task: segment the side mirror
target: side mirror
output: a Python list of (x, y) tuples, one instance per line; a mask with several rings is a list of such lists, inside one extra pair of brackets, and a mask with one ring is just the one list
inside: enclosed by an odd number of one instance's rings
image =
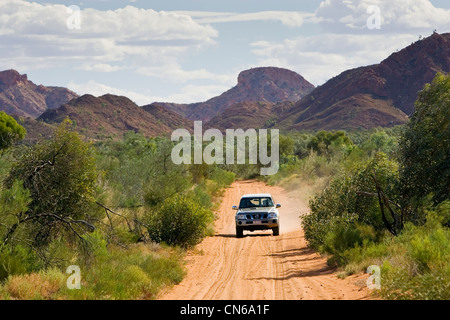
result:
[(281, 206), (281, 204), (276, 204), (276, 208), (280, 208)]
[(232, 206), (233, 211), (234, 210), (238, 210), (238, 207), (234, 205), (235, 206)]

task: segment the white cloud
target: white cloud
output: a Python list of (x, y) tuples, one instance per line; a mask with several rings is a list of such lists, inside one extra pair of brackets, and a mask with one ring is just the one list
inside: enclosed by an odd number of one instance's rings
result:
[(381, 30), (397, 33), (415, 30), (425, 30), (431, 32), (435, 29), (446, 31), (450, 28), (450, 10), (441, 8), (434, 7), (430, 0), (348, 0), (344, 1), (338, 0), (324, 0), (316, 12), (316, 17), (322, 20), (322, 25), (332, 32), (353, 32), (357, 30), (368, 32), (373, 31), (367, 28), (367, 20), (374, 12), (367, 13), (368, 6), (377, 6), (380, 10), (381, 26)]
[[(450, 28), (450, 10), (434, 7), (429, 0), (324, 0), (320, 5), (313, 18), (307, 18), (311, 22), (316, 22), (324, 31), (323, 33), (275, 41), (260, 40), (252, 43), (252, 51), (258, 58), (257, 64), (264, 65), (272, 65), (291, 69), (301, 74), (309, 81), (316, 85), (320, 85), (344, 71), (349, 69), (381, 62), (392, 53), (405, 47), (418, 39), (419, 35), (428, 36), (436, 29), (440, 32), (448, 32)], [(372, 13), (368, 13), (367, 9), (371, 4), (380, 7), (381, 30), (372, 30), (367, 27), (367, 20)]]
[(182, 88), (180, 92), (164, 97), (139, 93), (134, 91), (115, 88), (92, 80), (85, 83), (76, 83), (72, 80), (66, 87), (80, 95), (89, 94), (97, 97), (106, 94), (112, 94), (120, 96), (125, 96), (140, 106), (146, 105), (155, 102), (191, 103), (203, 101), (218, 95), (231, 88), (224, 85), (188, 85)]
[(95, 64), (88, 64), (82, 65), (78, 68), (81, 70), (87, 71), (104, 72), (112, 72), (119, 71), (124, 69), (124, 67), (111, 65), (109, 64), (102, 63), (99, 63)]
[(195, 70), (184, 70), (180, 65), (175, 62), (171, 64), (167, 63), (162, 66), (143, 66), (135, 70), (140, 74), (157, 78), (162, 78), (169, 81), (176, 83), (184, 83), (195, 80), (205, 80), (212, 81), (217, 83), (226, 84), (232, 84), (236, 79), (236, 75), (233, 73), (226, 73), (220, 74), (211, 72), (203, 68)]
[(219, 95), (226, 91), (230, 89), (231, 87), (224, 85), (188, 85), (183, 87), (180, 93), (174, 94), (166, 98), (158, 99), (154, 101), (164, 102), (168, 101), (178, 103), (191, 103), (202, 102)]
[[(1, 56), (0, 65), (9, 68), (13, 65), (19, 66), (21, 71), (42, 68), (41, 60), (45, 60), (45, 65), (54, 67), (71, 65), (76, 69), (109, 72), (125, 67), (131, 69), (146, 65), (162, 66), (163, 61), (175, 61), (188, 50), (202, 48), (215, 43), (215, 39), (218, 35), (217, 31), (210, 26), (197, 23), (191, 17), (171, 12), (159, 12), (149, 9), (141, 9), (131, 6), (115, 10), (101, 11), (93, 9), (86, 9), (76, 12), (63, 5), (46, 5), (20, 0), (1, 0), (0, 5), (0, 46)], [(80, 29), (70, 29), (67, 25), (68, 19), (72, 18), (74, 14), (80, 14)], [(161, 60), (162, 53), (167, 58)]]
[(304, 23), (304, 22), (314, 18), (314, 14), (302, 12), (278, 11), (264, 11), (249, 13), (218, 12), (186, 11), (177, 11), (177, 13), (191, 16), (196, 22), (204, 24), (217, 23), (245, 22), (256, 21), (279, 21), (284, 25), (290, 27), (301, 27)]
[(413, 41), (417, 40), (416, 35), (406, 35), (402, 34), (396, 35), (368, 35), (362, 34), (358, 35), (338, 34), (327, 33), (314, 36), (304, 36), (293, 39), (287, 39), (281, 42), (258, 41), (253, 43), (253, 53), (259, 57), (259, 65), (270, 65), (287, 68), (295, 71), (303, 76), (309, 81), (315, 85), (320, 85), (331, 78), (348, 69), (378, 63), (387, 58), (389, 54), (398, 50), (402, 49)]
[[(183, 11), (160, 12), (130, 6), (120, 9), (104, 11), (92, 9), (80, 10), (80, 29), (69, 29), (66, 22), (74, 12), (68, 14), (68, 7), (63, 5), (45, 4), (22, 0), (0, 0), (0, 70), (13, 68), (23, 72), (51, 69), (67, 76), (65, 82), (75, 78), (69, 87), (76, 92), (98, 95), (109, 93), (128, 96), (141, 105), (156, 101), (183, 102), (194, 102), (203, 101), (232, 87), (235, 83), (238, 69), (220, 72), (206, 66), (211, 64), (211, 60), (205, 62), (199, 59), (215, 59), (217, 64), (227, 58), (226, 65), (236, 62), (240, 66), (277, 66), (291, 69), (301, 74), (313, 84), (318, 85), (347, 69), (379, 62), (391, 53), (404, 47), (417, 39), (419, 35), (428, 36), (435, 28), (439, 32), (450, 32), (450, 10), (434, 7), (429, 0), (324, 0), (315, 12), (264, 11), (243, 13), (231, 12)], [(138, 80), (132, 79), (137, 75), (147, 75), (149, 89), (154, 84), (166, 83), (174, 88), (163, 90), (168, 93), (166, 97), (115, 88), (93, 81), (87, 82), (92, 72), (112, 73), (125, 70), (121, 73), (130, 88), (133, 81), (142, 81), (143, 77), (137, 76)], [(278, 39), (273, 41), (275, 30), (268, 32), (262, 28), (255, 39), (246, 38), (250, 34), (255, 36), (257, 29), (239, 34), (234, 38), (228, 34), (221, 38), (214, 26), (221, 23), (253, 22), (276, 21), (281, 32)], [(379, 6), (381, 15), (381, 30), (369, 30), (366, 25), (369, 15), (367, 9), (369, 5)], [(295, 29), (299, 36), (288, 39), (283, 39), (283, 26)], [(249, 55), (245, 40), (251, 43), (250, 49), (254, 56)], [(212, 48), (209, 55), (195, 53)], [(72, 77), (72, 70), (77, 74)], [(240, 41), (232, 41), (239, 37)]]
[(132, 91), (115, 88), (104, 84), (99, 83), (95, 81), (91, 80), (86, 83), (76, 83), (72, 81), (66, 87), (80, 95), (89, 94), (98, 97), (107, 94), (112, 94), (120, 96), (124, 96), (128, 98), (140, 106), (148, 104), (155, 101), (155, 97)]

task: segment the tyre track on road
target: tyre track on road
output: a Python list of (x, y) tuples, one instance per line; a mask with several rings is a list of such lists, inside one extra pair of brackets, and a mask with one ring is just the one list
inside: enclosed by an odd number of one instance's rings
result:
[[(369, 299), (369, 290), (362, 285), (367, 277), (366, 275), (357, 275), (342, 279), (337, 278), (336, 271), (327, 266), (325, 258), (308, 248), (300, 224), (299, 215), (309, 210), (305, 199), (294, 193), (288, 193), (280, 187), (269, 186), (257, 181), (238, 181), (225, 191), (215, 225), (216, 235), (206, 239), (187, 254), (186, 261), (187, 274), (181, 283), (160, 294), (159, 299), (164, 300), (287, 300), (314, 299)], [(239, 239), (235, 237), (234, 212), (230, 206), (237, 204), (241, 196), (246, 193), (272, 193), (276, 202), (282, 204), (280, 210), (281, 234), (273, 237), (271, 231), (244, 232), (244, 238)]]

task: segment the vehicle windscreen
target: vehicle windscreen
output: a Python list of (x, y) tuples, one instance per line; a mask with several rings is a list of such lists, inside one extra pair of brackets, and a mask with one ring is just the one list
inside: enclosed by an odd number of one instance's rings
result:
[(261, 207), (269, 207), (273, 206), (273, 202), (271, 198), (269, 197), (257, 197), (253, 198), (242, 198), (239, 205), (239, 208), (244, 209), (244, 208)]

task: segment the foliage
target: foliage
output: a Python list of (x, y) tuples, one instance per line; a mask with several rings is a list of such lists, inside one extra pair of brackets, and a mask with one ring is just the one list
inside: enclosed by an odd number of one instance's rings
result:
[(351, 262), (355, 251), (360, 248), (365, 248), (372, 244), (377, 243), (380, 238), (380, 232), (377, 233), (372, 226), (363, 224), (357, 223), (343, 219), (336, 219), (336, 223), (331, 226), (331, 230), (326, 234), (323, 245), (321, 246), (320, 251), (332, 255), (327, 262), (331, 265), (336, 265), (340, 266), (345, 265)]
[(146, 220), (149, 235), (152, 240), (159, 243), (163, 242), (170, 245), (185, 247), (191, 247), (197, 244), (205, 236), (208, 226), (214, 219), (212, 213), (199, 205), (187, 197), (178, 194), (165, 200), (156, 211), (148, 214)]
[(12, 276), (8, 278), (4, 286), (0, 288), (0, 298), (7, 299), (36, 300), (51, 299), (55, 299), (58, 292), (63, 285), (65, 285), (65, 275), (56, 268), (50, 268), (34, 273), (26, 274), (18, 276)]
[[(380, 265), (382, 270), (381, 297), (389, 299), (449, 299), (450, 257), (450, 236), (446, 223), (450, 222), (449, 181), (449, 77), (438, 74), (435, 80), (420, 92), (414, 115), (405, 127), (379, 128), (368, 130), (307, 132), (280, 134), (280, 169), (276, 175), (259, 177), (260, 165), (175, 165), (171, 160), (172, 141), (162, 138), (146, 138), (134, 132), (127, 133), (122, 141), (99, 141), (94, 148), (68, 129), (70, 123), (63, 123), (52, 140), (27, 148), (14, 148), (17, 152), (0, 157), (0, 179), (5, 181), (0, 188), (0, 235), (2, 242), (0, 273), (0, 298), (9, 299), (153, 299), (162, 287), (180, 282), (184, 274), (181, 267), (182, 249), (192, 247), (210, 232), (217, 196), (237, 178), (260, 178), (271, 184), (283, 184), (292, 180), (314, 182), (325, 188), (310, 200), (311, 213), (302, 218), (306, 238), (310, 246), (329, 256), (329, 264), (341, 266), (346, 274), (365, 270), (370, 265)], [(83, 274), (82, 290), (68, 290), (63, 280), (68, 278), (63, 267), (67, 262), (80, 264)], [(380, 189), (395, 210), (395, 214), (382, 213), (378, 197)], [(88, 259), (83, 257), (83, 248), (76, 245), (74, 239), (79, 239), (89, 247), (91, 254)], [(105, 211), (95, 204), (95, 200), (105, 203), (109, 219), (102, 219)], [(41, 256), (53, 258), (52, 269)], [(399, 207), (414, 208), (405, 216)]]
[(163, 288), (180, 282), (185, 274), (181, 263), (184, 253), (180, 250), (154, 245), (150, 246), (141, 244), (137, 244), (127, 248), (117, 247), (111, 247), (107, 248), (106, 243), (101, 234), (96, 231), (86, 237), (94, 251), (95, 260), (86, 265), (84, 261), (71, 261), (80, 267), (81, 279), (80, 289), (74, 290), (67, 289), (66, 282), (70, 274), (65, 274), (65, 268), (59, 268), (55, 267), (38, 270), (28, 273), (10, 275), (0, 287), (0, 299), (21, 299), (25, 300), (36, 299), (54, 300), (59, 299), (109, 300), (114, 299), (155, 299), (157, 295)]
[(362, 130), (352, 131), (348, 133), (349, 137), (353, 142), (362, 152), (364, 154), (370, 157), (374, 156), (377, 152), (382, 152), (386, 154), (391, 157), (395, 157), (398, 147), (398, 140), (399, 140), (404, 128), (403, 124), (402, 126), (397, 126), (390, 128), (375, 128), (368, 130)]
[(8, 148), (14, 143), (24, 138), (26, 134), (26, 129), (20, 126), (14, 118), (8, 115), (4, 111), (0, 111), (0, 151)]
[[(21, 198), (25, 198), (25, 191), (21, 191), (17, 181), (19, 179), (29, 195), (30, 201), (22, 200), (16, 203), (19, 207), (12, 210), (1, 211), (2, 221), (7, 221), (8, 225), (5, 231), (2, 235), (3, 245), (9, 244), (13, 241), (24, 241), (36, 248), (45, 248), (54, 238), (63, 237), (70, 241), (75, 238), (82, 239), (82, 235), (87, 231), (92, 231), (95, 219), (99, 217), (98, 212), (93, 209), (94, 197), (96, 190), (97, 173), (91, 148), (87, 143), (83, 142), (78, 134), (68, 129), (70, 122), (65, 120), (56, 130), (53, 140), (43, 141), (23, 150), (13, 165), (11, 170), (5, 181), (5, 188), (12, 190), (12, 194), (22, 194)], [(4, 201), (8, 201), (9, 190), (3, 194)]]
[(146, 138), (141, 135), (129, 132), (122, 141), (104, 143), (97, 145), (97, 165), (105, 174), (103, 180), (104, 186), (113, 195), (109, 201), (110, 206), (118, 208), (132, 208), (147, 205), (151, 207), (157, 206), (167, 198), (179, 193), (187, 193), (192, 188), (203, 187), (206, 181), (212, 182), (219, 189), (226, 187), (234, 181), (234, 173), (227, 171), (216, 165), (182, 165), (176, 165), (171, 160), (172, 141), (162, 138)]
[[(171, 217), (183, 227), (180, 232), (175, 228), (164, 230), (158, 238), (174, 246), (189, 247), (200, 241), (205, 235), (210, 235), (218, 195), (235, 180), (235, 174), (217, 165), (205, 166), (201, 168), (187, 165), (175, 165), (171, 160), (172, 142), (164, 138), (147, 138), (133, 132), (127, 133), (122, 141), (100, 141), (93, 145), (82, 141), (78, 135), (69, 129), (72, 125), (67, 120), (57, 130), (52, 140), (41, 141), (30, 147), (20, 146), (0, 159), (0, 180), (4, 181), (0, 186), (0, 237), (4, 240), (0, 252), (0, 297), (7, 299), (153, 299), (163, 287), (180, 282), (184, 274), (182, 263), (183, 250), (147, 241), (154, 225), (144, 223), (159, 217), (163, 220)], [(80, 265), (82, 272), (82, 290), (68, 290), (61, 279), (68, 279), (64, 269), (71, 264)], [(173, 237), (165, 238), (170, 232)]]
[(43, 268), (43, 263), (31, 248), (27, 246), (21, 245), (17, 245), (13, 247), (9, 246), (4, 248), (0, 253), (0, 282), (7, 278), (11, 275), (18, 274), (23, 274), (30, 273), (34, 271), (38, 271)]
[[(376, 192), (372, 178), (374, 171), (378, 179), (388, 195), (394, 197), (395, 191), (395, 184), (397, 173), (397, 167), (395, 162), (388, 159), (383, 153), (378, 153), (375, 158), (362, 165), (357, 166), (353, 171), (339, 175), (332, 180), (327, 188), (320, 194), (314, 197), (310, 202), (311, 213), (303, 217), (302, 221), (306, 237), (312, 247), (319, 249), (325, 244), (326, 238), (329, 233), (346, 231), (338, 228), (345, 229), (354, 227), (354, 223), (368, 225), (372, 227), (377, 231), (381, 231), (386, 227), (380, 214), (377, 198), (374, 196)], [(349, 248), (359, 241), (355, 241), (354, 243), (348, 243)]]
[(450, 75), (437, 74), (432, 83), (426, 85), (424, 89), (420, 91), (415, 106), (415, 111), (405, 129), (399, 145), (400, 176), (402, 192), (407, 200), (418, 199), (432, 193), (435, 205), (450, 197), (450, 90)]
[(311, 140), (308, 145), (308, 148), (313, 150), (320, 155), (327, 155), (331, 154), (335, 150), (344, 149), (352, 145), (353, 143), (349, 137), (347, 136), (345, 131), (339, 131), (333, 132), (329, 131), (325, 131), (321, 130)]
[(439, 299), (446, 300), (450, 299), (450, 256), (450, 230), (442, 225), (442, 221), (450, 211), (450, 201), (446, 201), (426, 211), (427, 222), (421, 226), (416, 226), (411, 223), (406, 224), (404, 232), (389, 243), (390, 253), (386, 255), (381, 270), (382, 281), (380, 295), (387, 299), (430, 299), (434, 300)]
[[(310, 202), (311, 214), (304, 216), (303, 223), (305, 234), (310, 246), (329, 255), (329, 264), (341, 266), (346, 273), (359, 272), (374, 264), (381, 266), (381, 289), (376, 293), (387, 299), (449, 299), (450, 289), (448, 280), (450, 276), (450, 233), (448, 228), (450, 217), (449, 186), (450, 155), (449, 102), (450, 77), (438, 74), (432, 84), (427, 85), (419, 94), (414, 114), (407, 126), (370, 132), (353, 132), (349, 135), (355, 144), (344, 157), (340, 157), (338, 165), (342, 170), (337, 174), (330, 172), (332, 178), (326, 188)], [(323, 142), (322, 150), (328, 150)], [(333, 156), (326, 161), (333, 162)], [(328, 154), (335, 155), (335, 150)]]

